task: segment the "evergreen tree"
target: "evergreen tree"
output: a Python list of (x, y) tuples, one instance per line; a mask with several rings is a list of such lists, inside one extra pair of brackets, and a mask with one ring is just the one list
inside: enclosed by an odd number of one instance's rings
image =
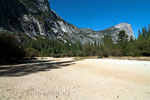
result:
[(118, 46), (121, 50), (124, 56), (126, 55), (127, 51), (127, 47), (128, 37), (125, 32), (124, 30), (123, 30), (119, 32), (118, 37), (118, 43), (117, 41)]
[(150, 32), (150, 25), (148, 25), (148, 32)]
[(146, 39), (147, 33), (147, 29), (148, 28), (144, 27), (142, 28), (142, 32), (144, 39)]
[(138, 38), (140, 36), (141, 32), (142, 31), (138, 30)]

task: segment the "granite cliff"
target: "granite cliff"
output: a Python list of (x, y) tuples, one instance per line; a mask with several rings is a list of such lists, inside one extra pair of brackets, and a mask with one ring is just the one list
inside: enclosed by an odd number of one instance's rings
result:
[(49, 0), (1, 0), (0, 3), (0, 32), (8, 32), (13, 33), (18, 32), (22, 32), (22, 33), (27, 35), (32, 38), (36, 39), (37, 36), (46, 37), (50, 38), (48, 39), (53, 39), (65, 42), (70, 42), (74, 43), (78, 41), (80, 41), (84, 44), (89, 42), (100, 41), (102, 37), (106, 34), (110, 34), (113, 38), (115, 41), (117, 38), (117, 34), (118, 34), (120, 30), (125, 30), (130, 39), (130, 37), (134, 37), (133, 31), (131, 25), (127, 23), (121, 23), (117, 25), (101, 31), (95, 31), (87, 28), (83, 29), (84, 28), (79, 28), (65, 21), (57, 15), (57, 13), (50, 8), (49, 4)]

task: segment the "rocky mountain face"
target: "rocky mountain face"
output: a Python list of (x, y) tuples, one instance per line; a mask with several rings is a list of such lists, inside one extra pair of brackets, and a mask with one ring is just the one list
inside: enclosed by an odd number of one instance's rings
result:
[(20, 32), (24, 33), (30, 37), (36, 39), (36, 36), (47, 37), (50, 39), (54, 39), (59, 40), (65, 42), (70, 42), (74, 43), (80, 41), (84, 44), (89, 42), (100, 41), (102, 37), (106, 34), (110, 34), (113, 38), (115, 41), (117, 38), (117, 34), (118, 34), (120, 30), (125, 30), (127, 35), (134, 38), (133, 31), (131, 25), (127, 23), (122, 23), (104, 30), (100, 31), (96, 31), (86, 28), (88, 29), (79, 28), (73, 25), (68, 23), (59, 17), (56, 13), (56, 12), (51, 9), (49, 5), (49, 0), (1, 0), (0, 3), (0, 32), (5, 32), (5, 31), (13, 33), (14, 32)]

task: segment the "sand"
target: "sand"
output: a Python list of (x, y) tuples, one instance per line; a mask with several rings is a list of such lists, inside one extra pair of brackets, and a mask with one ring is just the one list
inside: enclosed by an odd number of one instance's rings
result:
[(57, 58), (46, 58), (48, 59), (39, 60), (24, 64), (10, 65), (6, 65), (0, 66), (0, 100), (150, 100), (150, 61), (115, 60), (111, 59), (87, 59), (79, 61), (73, 61), (72, 58), (67, 58), (63, 59)]

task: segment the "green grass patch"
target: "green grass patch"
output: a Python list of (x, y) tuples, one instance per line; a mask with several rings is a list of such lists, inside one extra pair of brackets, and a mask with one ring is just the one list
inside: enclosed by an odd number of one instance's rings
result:
[(74, 61), (78, 61), (83, 60), (88, 58), (86, 57), (74, 57), (73, 59)]

